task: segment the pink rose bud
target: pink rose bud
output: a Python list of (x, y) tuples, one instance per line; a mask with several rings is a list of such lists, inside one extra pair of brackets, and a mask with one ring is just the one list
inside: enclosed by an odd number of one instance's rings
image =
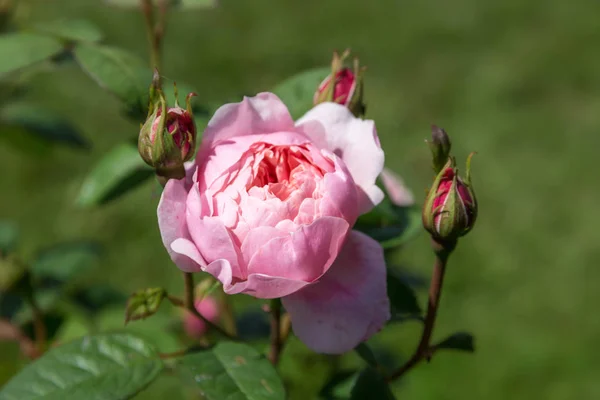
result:
[[(188, 336), (194, 339), (198, 339), (207, 333), (208, 327), (206, 323), (190, 312), (186, 310), (183, 322), (184, 330)], [(218, 320), (219, 314), (217, 302), (213, 297), (206, 297), (195, 302), (195, 308), (203, 317), (212, 322), (216, 323)]]
[(475, 222), (477, 214), (477, 202), (472, 187), (470, 177), (470, 162), (472, 153), (467, 160), (467, 172), (465, 180), (458, 176), (458, 171), (454, 166), (454, 160), (451, 158), (437, 176), (427, 196), (423, 210), (423, 225), (438, 242), (452, 242), (469, 232), (472, 228)]
[[(158, 82), (156, 73), (151, 89), (151, 103), (147, 120), (141, 128), (138, 143), (138, 148), (141, 156), (147, 164), (155, 168), (158, 175), (166, 178), (182, 179), (185, 175), (184, 162), (189, 161), (194, 155), (196, 139), (196, 129), (191, 109), (190, 98), (196, 94), (191, 93), (186, 97), (187, 109), (181, 108), (176, 100), (175, 107), (167, 107), (165, 98)], [(177, 92), (175, 88), (175, 95), (177, 99)]]
[(358, 59), (354, 59), (354, 66), (353, 70), (344, 66), (344, 61), (350, 55), (349, 50), (346, 50), (341, 57), (336, 53), (334, 53), (332, 63), (332, 73), (322, 81), (315, 94), (313, 100), (314, 105), (326, 102), (334, 102), (343, 105), (349, 109), (355, 116), (360, 117), (364, 115), (365, 109), (363, 102), (363, 76), (365, 68), (360, 68)]

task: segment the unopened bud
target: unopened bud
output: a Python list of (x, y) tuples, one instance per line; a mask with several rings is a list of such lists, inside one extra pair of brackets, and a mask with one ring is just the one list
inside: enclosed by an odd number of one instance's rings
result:
[[(183, 324), (186, 334), (193, 339), (197, 339), (206, 334), (208, 327), (206, 323), (188, 310), (184, 312)], [(200, 300), (195, 300), (195, 309), (207, 320), (216, 323), (219, 319), (219, 314), (218, 305), (215, 299), (209, 296), (207, 296)]]
[(439, 173), (447, 162), (448, 160), (451, 148), (451, 144), (450, 139), (445, 130), (435, 125), (432, 125), (432, 137), (431, 141), (426, 141), (429, 146), (432, 154), (432, 160), (434, 171), (437, 173)]
[[(185, 175), (184, 163), (192, 158), (195, 152), (196, 134), (196, 129), (191, 109), (190, 99), (195, 93), (190, 93), (186, 98), (187, 109), (181, 108), (176, 100), (175, 107), (167, 107), (165, 97), (160, 87), (159, 80), (156, 73), (150, 91), (151, 102), (147, 119), (141, 128), (138, 143), (139, 153), (146, 163), (156, 169), (157, 174), (168, 179), (182, 179)], [(177, 99), (177, 91), (175, 87), (175, 95)]]
[(426, 230), (439, 242), (453, 242), (470, 231), (473, 227), (477, 216), (477, 203), (470, 179), (470, 168), (471, 154), (467, 161), (467, 173), (464, 179), (458, 176), (458, 170), (454, 167), (454, 159), (449, 159), (437, 176), (427, 196), (423, 210), (423, 223)]
[(325, 102), (334, 102), (346, 106), (355, 116), (360, 117), (364, 115), (365, 110), (365, 106), (363, 102), (363, 76), (366, 68), (359, 66), (359, 60), (355, 57), (352, 69), (345, 66), (345, 62), (350, 53), (348, 49), (340, 56), (334, 52), (332, 63), (332, 71), (330, 75), (322, 81), (314, 95), (313, 102), (315, 105)]

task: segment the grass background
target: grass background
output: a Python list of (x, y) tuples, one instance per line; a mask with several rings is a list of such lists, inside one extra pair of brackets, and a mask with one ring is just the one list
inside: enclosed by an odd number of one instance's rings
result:
[[(444, 127), (451, 135), (459, 160), (474, 150), (473, 176), (481, 208), (475, 231), (465, 238), (452, 258), (435, 335), (439, 338), (458, 330), (470, 330), (477, 336), (475, 355), (445, 353), (416, 369), (395, 389), (399, 398), (438, 399), (600, 399), (600, 320), (597, 315), (600, 250), (598, 236), (600, 187), (595, 176), (600, 128), (600, 3), (587, 0), (560, 1), (394, 0), (363, 1), (353, 0), (223, 0), (218, 9), (171, 14), (166, 41), (164, 75), (191, 83), (199, 92), (199, 101), (221, 102), (269, 89), (288, 76), (308, 68), (328, 64), (333, 49), (350, 47), (368, 69), (366, 84), (367, 116), (375, 120), (387, 156), (386, 165), (400, 174), (419, 197), (431, 178), (425, 140), (432, 122)], [(118, 103), (72, 64), (36, 76), (29, 97), (69, 117), (95, 145), (89, 153), (54, 147), (36, 159), (1, 143), (0, 148), (0, 216), (18, 221), (23, 235), (20, 251), (26, 255), (43, 246), (67, 239), (96, 238), (109, 249), (100, 269), (85, 279), (110, 282), (127, 291), (160, 283), (178, 291), (180, 280), (160, 243), (155, 214), (159, 194), (153, 182), (106, 206), (92, 210), (78, 208), (73, 201), (89, 167), (117, 143), (136, 135), (138, 127), (121, 115)], [(28, 0), (17, 17), (22, 24), (72, 17), (88, 18), (104, 30), (107, 42), (148, 58), (144, 29), (140, 14), (108, 7), (95, 0)], [(427, 278), (432, 257), (424, 234), (397, 256), (404, 267)], [(405, 356), (416, 345), (418, 327), (408, 324), (390, 329), (376, 338)], [(317, 363), (308, 375), (289, 371), (301, 377), (292, 391), (292, 399), (312, 398), (320, 383)], [(283, 368), (292, 364), (302, 345), (292, 347)], [(158, 391), (148, 391), (139, 398), (161, 398)]]

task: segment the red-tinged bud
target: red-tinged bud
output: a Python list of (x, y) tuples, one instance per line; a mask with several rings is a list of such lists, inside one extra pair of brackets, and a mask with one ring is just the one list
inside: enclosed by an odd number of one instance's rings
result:
[[(191, 93), (186, 97), (187, 109), (180, 108), (177, 100), (174, 107), (167, 107), (165, 97), (160, 87), (158, 74), (156, 72), (150, 91), (151, 98), (148, 117), (141, 129), (138, 142), (139, 153), (146, 163), (156, 169), (157, 175), (167, 179), (182, 179), (185, 175), (184, 162), (189, 161), (194, 155), (196, 139), (196, 129), (191, 109), (190, 98), (196, 94)], [(175, 86), (175, 95), (177, 99), (177, 91)]]
[(464, 179), (459, 176), (453, 158), (449, 159), (437, 176), (427, 196), (423, 210), (423, 223), (425, 228), (437, 242), (451, 243), (467, 233), (473, 228), (477, 215), (477, 203), (470, 179), (470, 168), (471, 154), (467, 161), (467, 173)]
[(358, 59), (354, 59), (353, 69), (344, 66), (345, 62), (350, 53), (348, 49), (340, 56), (334, 52), (332, 63), (332, 73), (322, 81), (314, 95), (313, 102), (315, 105), (325, 102), (334, 102), (346, 106), (355, 116), (360, 117), (364, 115), (365, 110), (365, 106), (363, 102), (363, 78), (365, 67), (360, 68)]

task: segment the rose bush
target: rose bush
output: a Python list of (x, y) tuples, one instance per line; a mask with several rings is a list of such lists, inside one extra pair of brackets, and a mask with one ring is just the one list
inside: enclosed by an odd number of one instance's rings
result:
[(262, 93), (238, 103), (225, 105), (218, 109), (208, 124), (195, 162), (188, 163), (186, 177), (180, 180), (170, 179), (165, 187), (158, 208), (158, 221), (164, 245), (177, 266), (185, 272), (206, 271), (222, 282), (224, 291), (229, 294), (243, 293), (259, 298), (279, 298), (290, 315), (294, 332), (308, 346), (319, 353), (341, 353), (349, 350), (378, 331), (389, 318), (389, 303), (386, 292), (386, 275), (383, 250), (377, 242), (352, 228), (358, 216), (368, 211), (383, 199), (383, 193), (374, 182), (383, 169), (384, 157), (373, 121), (355, 118), (345, 106), (323, 102), (294, 123), (285, 105), (272, 93)]

